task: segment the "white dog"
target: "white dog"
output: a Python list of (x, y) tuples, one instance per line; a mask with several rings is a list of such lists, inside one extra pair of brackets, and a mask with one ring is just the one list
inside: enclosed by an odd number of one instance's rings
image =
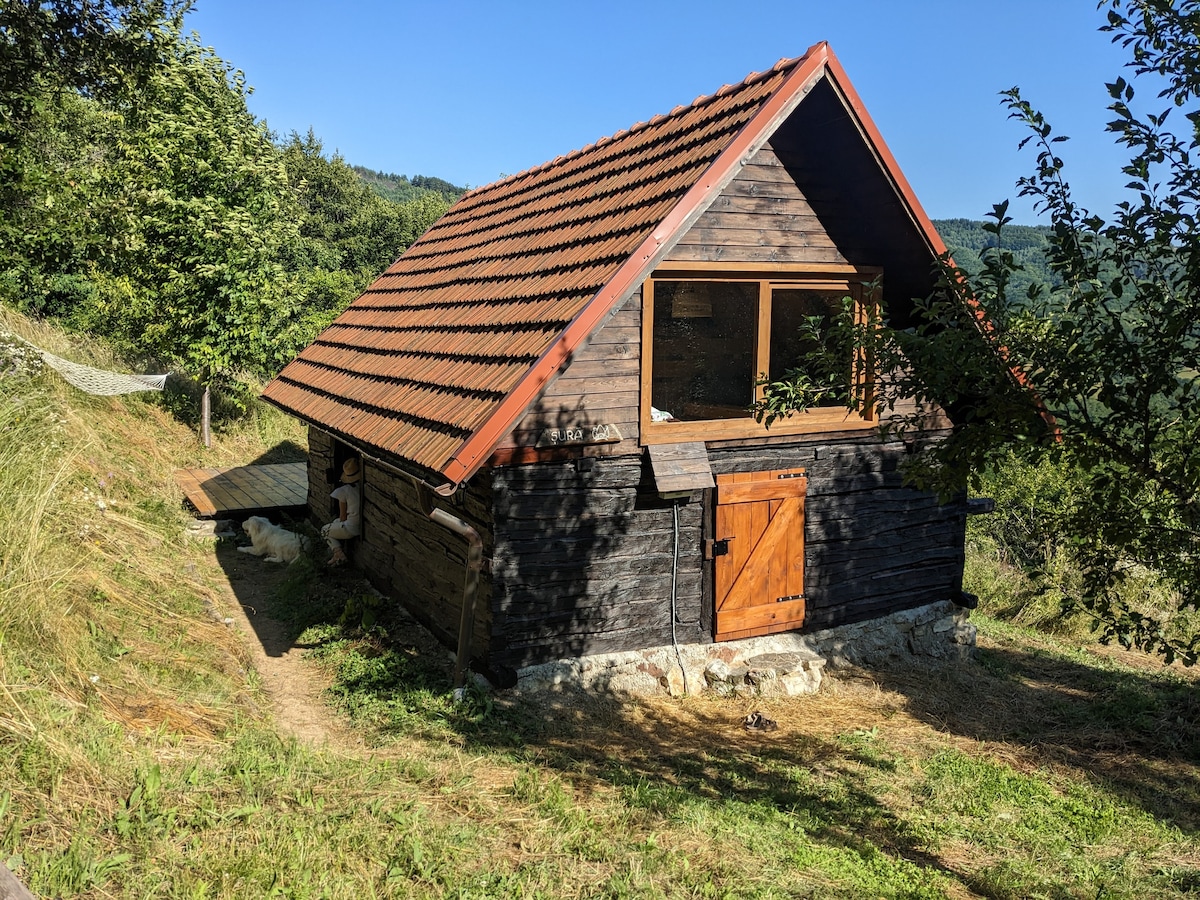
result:
[(308, 540), (304, 537), (276, 526), (264, 517), (252, 516), (245, 521), (242, 526), (245, 533), (250, 537), (251, 546), (237, 547), (238, 551), (258, 556), (266, 556), (265, 562), (281, 562), (294, 563), (302, 551), (308, 549)]

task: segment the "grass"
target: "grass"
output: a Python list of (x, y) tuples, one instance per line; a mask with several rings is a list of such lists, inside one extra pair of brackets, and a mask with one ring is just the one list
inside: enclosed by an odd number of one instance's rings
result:
[[(171, 471), (176, 465), (226, 464), (290, 453), (304, 440), (289, 421), (266, 410), (220, 433), (209, 452), (149, 398), (86, 398), (47, 375), (0, 378), (0, 723), (0, 856), (37, 895), (67, 897), (966, 898), (1186, 897), (1200, 894), (1200, 702), (1194, 673), (1088, 643), (1074, 631), (1049, 636), (982, 615), (979, 661), (845, 671), (812, 698), (748, 701), (703, 697), (616, 702), (597, 697), (492, 695), (472, 690), (460, 704), (450, 698), (447, 656), (388, 604), (374, 603), (348, 572), (326, 575), (307, 563), (292, 568), (269, 612), (288, 624), (349, 735), (317, 748), (283, 736), (249, 663), (243, 639), (209, 614), (220, 598), (220, 547), (187, 540)], [(755, 707), (780, 723), (776, 732), (748, 735), (738, 724)], [(9, 319), (47, 349), (69, 356), (62, 336)]]

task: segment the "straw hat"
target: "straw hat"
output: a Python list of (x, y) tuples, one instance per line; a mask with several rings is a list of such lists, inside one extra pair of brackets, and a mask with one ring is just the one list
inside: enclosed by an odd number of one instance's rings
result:
[(349, 458), (343, 464), (342, 471), (341, 482), (346, 483), (353, 483), (359, 481), (361, 474), (359, 462), (357, 458)]

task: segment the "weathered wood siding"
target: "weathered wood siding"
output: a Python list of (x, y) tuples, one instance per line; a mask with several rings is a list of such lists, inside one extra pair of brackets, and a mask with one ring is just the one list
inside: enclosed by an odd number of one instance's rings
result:
[[(822, 96), (815, 101), (823, 111), (813, 123), (790, 119), (741, 171), (674, 246), (659, 267), (685, 268), (690, 263), (746, 264), (748, 271), (761, 264), (784, 265), (798, 272), (830, 265), (882, 266), (884, 300), (906, 317), (910, 297), (927, 295), (933, 287), (928, 250), (911, 244), (911, 222), (893, 222), (898, 208), (894, 191), (870, 159), (862, 156), (858, 134), (843, 135), (835, 124), (836, 100)], [(639, 403), (641, 356), (642, 291), (639, 286), (548, 386), (523, 419), (501, 443), (500, 448), (533, 448), (544, 429), (574, 425), (617, 424), (624, 439), (620, 444), (588, 447), (580, 453), (596, 456), (639, 453)], [(810, 151), (814, 133), (845, 144), (847, 171), (831, 179), (827, 157)], [(933, 410), (930, 427), (944, 427), (946, 422)], [(910, 256), (898, 256), (894, 246), (901, 242)], [(914, 285), (914, 270), (924, 273), (924, 282)], [(896, 414), (908, 413), (911, 408), (901, 404)], [(856, 179), (852, 186), (841, 187), (846, 178)]]
[[(671, 593), (675, 538), (672, 505), (658, 498), (648, 463), (638, 456), (493, 469), (493, 494), (496, 506), (493, 569), (493, 662), (512, 667), (591, 653), (620, 651), (672, 643)], [(701, 503), (679, 507), (680, 550), (676, 577), (676, 638), (683, 643), (710, 640), (702, 606)]]
[(331, 481), (329, 474), (334, 468), (335, 443), (329, 434), (311, 426), (308, 430), (309, 443), (308, 464), (309, 486), (308, 507), (314, 520), (322, 524), (331, 518), (327, 515), (331, 503), (330, 494), (335, 486)]
[(545, 429), (572, 426), (617, 425), (623, 438), (619, 444), (596, 445), (588, 448), (588, 455), (639, 454), (639, 414), (641, 315), (641, 291), (639, 287), (574, 356), (570, 363), (548, 386), (500, 447), (534, 447)]
[[(751, 272), (755, 264), (783, 264), (802, 273), (806, 266), (851, 265), (883, 267), (883, 298), (889, 309), (900, 309), (900, 320), (906, 319), (911, 296), (927, 296), (933, 289), (933, 277), (927, 274), (926, 282), (914, 288), (911, 262), (898, 266), (894, 252), (876, 251), (873, 242), (855, 232), (855, 224), (875, 214), (852, 203), (835, 203), (834, 189), (815, 178), (814, 166), (798, 147), (794, 129), (785, 128), (757, 153), (670, 252), (660, 267), (686, 268), (687, 263), (702, 262), (733, 264), (745, 263)], [(941, 410), (927, 410), (929, 428), (943, 428), (949, 424)], [(901, 401), (889, 415), (905, 416), (916, 410), (912, 401)], [(882, 186), (875, 186), (873, 197), (890, 210), (895, 205), (894, 194), (889, 205)], [(824, 202), (811, 202), (807, 192), (817, 192)], [(838, 238), (832, 236), (826, 224), (833, 226)], [(868, 190), (860, 184), (856, 191)], [(801, 181), (812, 186), (803, 189)]]
[[(632, 457), (596, 460), (588, 472), (569, 462), (493, 469), (495, 509), (492, 663), (513, 668), (560, 658), (670, 644), (671, 577), (675, 537), (671, 504), (658, 499), (647, 464)], [(963, 501), (941, 506), (933, 496), (904, 487), (897, 467), (907, 451), (899, 442), (882, 443), (875, 435), (842, 441), (808, 440), (762, 448), (713, 449), (708, 454), (715, 474), (804, 467), (809, 478), (805, 512), (806, 631), (852, 622), (957, 596), (961, 589), (966, 510)], [(680, 504), (675, 636), (682, 643), (712, 640), (711, 563), (703, 560), (703, 541), (711, 530), (712, 498), (696, 492), (690, 502)]]
[(800, 271), (806, 265), (846, 265), (850, 262), (833, 241), (792, 175), (784, 166), (775, 150), (769, 145), (759, 151), (673, 248), (662, 265), (696, 262), (795, 264)]
[[(468, 546), (464, 538), (431, 521), (422, 510), (413, 482), (366, 460), (363, 467), (362, 498), (363, 535), (352, 543), (353, 561), (380, 591), (407, 610), (450, 648), (457, 648)], [(486, 655), (490, 629), (491, 583), (485, 564), (492, 554), (492, 504), (489, 479), (486, 472), (461, 489), (450, 502), (437, 498), (435, 504), (467, 522), (479, 532), (484, 543), (485, 572), (481, 573), (477, 598), (472, 655)], [(310, 427), (310, 509), (316, 521), (328, 521), (329, 494), (332, 488), (326, 471), (333, 468), (335, 441), (326, 433)]]
[[(414, 482), (367, 462), (364, 469), (363, 535), (356, 561), (381, 591), (396, 600), (450, 648), (457, 648), (468, 547), (466, 539), (430, 520), (422, 510)], [(482, 537), (485, 563), (492, 553), (492, 502), (487, 474), (463, 486), (449, 502), (435, 497), (435, 504), (469, 523)], [(491, 580), (486, 570), (480, 576), (476, 605), (472, 656), (486, 654), (490, 624)]]
[(907, 450), (901, 442), (883, 442), (873, 435), (842, 441), (808, 441), (794, 445), (709, 451), (710, 459), (715, 474), (804, 467), (809, 480), (805, 508), (805, 590), (807, 597), (805, 631), (867, 619), (939, 600), (957, 598), (961, 589), (964, 554), (966, 510), (965, 500), (940, 506), (935, 496), (905, 487), (898, 467)]

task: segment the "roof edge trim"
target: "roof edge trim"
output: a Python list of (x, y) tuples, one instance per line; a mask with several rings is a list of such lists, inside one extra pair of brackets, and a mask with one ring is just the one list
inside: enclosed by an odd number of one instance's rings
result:
[(832, 55), (827, 42), (819, 42), (798, 59), (794, 69), (684, 195), (611, 278), (582, 309), (494, 412), (441, 468), (440, 475), (459, 485), (482, 467), (497, 444), (517, 422), (538, 395), (570, 357), (637, 284), (644, 280), (673, 245), (672, 238), (681, 235), (715, 198), (750, 156), (758, 150), (826, 72)]
[(904, 174), (835, 54), (829, 49), (827, 56), (827, 65), (830, 77), (838, 91), (848, 104), (868, 144), (877, 157), (886, 175), (890, 178), (916, 225), (937, 257), (947, 253), (947, 247), (929, 218)]

